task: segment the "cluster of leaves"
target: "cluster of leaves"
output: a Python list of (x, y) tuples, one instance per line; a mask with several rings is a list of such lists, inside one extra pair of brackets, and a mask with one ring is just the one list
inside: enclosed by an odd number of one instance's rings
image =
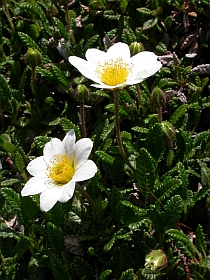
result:
[[(70, 1), (64, 0), (44, 1), (26, 0), (18, 1), (2, 0), (0, 10), (0, 166), (0, 278), (5, 280), (28, 279), (84, 280), (143, 279), (210, 279), (209, 253), (210, 225), (210, 200), (209, 196), (210, 180), (210, 85), (209, 81), (210, 63), (209, 42), (210, 9), (208, 0), (179, 1), (163, 0), (142, 1), (136, 0), (86, 0)], [(77, 140), (85, 135), (81, 126), (83, 109), (85, 112), (86, 134), (95, 142), (91, 156), (98, 167), (97, 175), (82, 186), (92, 199), (98, 210), (97, 215), (81, 194), (75, 192), (73, 199), (64, 204), (58, 203), (47, 213), (40, 211), (38, 194), (32, 197), (21, 197), (20, 192), (29, 177), (26, 171), (27, 164), (35, 157), (41, 155), (44, 145), (53, 137), (63, 138), (70, 129), (75, 129)], [(119, 40), (130, 45), (135, 42), (140, 43), (141, 48), (156, 53), (163, 65), (159, 72), (140, 84), (141, 101), (138, 97), (138, 85), (121, 90), (119, 110), (122, 142), (127, 156), (135, 170), (131, 171), (123, 161), (115, 136), (114, 103), (113, 93), (89, 87), (90, 82), (68, 63), (68, 56), (73, 55), (84, 57), (87, 49), (93, 47), (105, 50)], [(159, 266), (152, 264), (145, 266), (145, 256), (157, 249), (162, 249), (167, 260)], [(81, 85), (86, 86), (88, 94), (81, 97), (77, 88)]]

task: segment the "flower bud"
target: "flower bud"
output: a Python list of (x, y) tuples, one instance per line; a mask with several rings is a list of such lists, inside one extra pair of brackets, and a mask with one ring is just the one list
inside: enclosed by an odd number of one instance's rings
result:
[(169, 140), (174, 136), (176, 132), (174, 127), (170, 122), (166, 121), (162, 122), (161, 121), (162, 130), (164, 134)]
[(158, 250), (152, 250), (147, 256), (146, 254), (145, 263), (145, 268), (148, 269), (152, 270), (156, 270), (160, 268), (164, 267), (167, 261), (167, 257), (165, 253), (160, 249)]
[(130, 47), (129, 46), (131, 56), (133, 56), (139, 53), (140, 52), (144, 51), (144, 47), (142, 43), (135, 42), (131, 44)]
[(28, 50), (25, 56), (26, 64), (32, 68), (35, 68), (37, 66), (41, 66), (42, 64), (42, 56), (40, 52), (36, 49), (28, 48)]
[(84, 103), (85, 102), (85, 98), (87, 97), (89, 92), (88, 91), (87, 87), (83, 84), (79, 84), (78, 86), (77, 84), (76, 92), (77, 96), (77, 100), (80, 102)]
[(44, 101), (45, 103), (45, 104), (49, 105), (53, 105), (55, 102), (54, 98), (52, 97), (46, 97)]
[(166, 99), (166, 95), (165, 94), (160, 88), (156, 87), (155, 87), (152, 92), (151, 97), (151, 101), (152, 105), (156, 108), (157, 107), (162, 107), (164, 104)]

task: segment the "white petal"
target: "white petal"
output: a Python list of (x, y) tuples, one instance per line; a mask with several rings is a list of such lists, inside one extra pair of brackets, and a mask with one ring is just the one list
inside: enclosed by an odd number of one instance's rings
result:
[(59, 154), (64, 154), (64, 150), (62, 142), (57, 138), (53, 138), (49, 141), (51, 142), (46, 143), (46, 144), (43, 151), (44, 158), (46, 161), (54, 156), (54, 155)]
[(93, 146), (93, 142), (88, 138), (84, 138), (79, 140), (78, 140), (75, 145), (75, 150), (74, 167), (76, 171), (80, 166), (86, 162), (89, 156)]
[(133, 64), (134, 65), (132, 71), (133, 71), (132, 75), (129, 76), (127, 81), (129, 85), (131, 80), (135, 80), (144, 79), (156, 73), (162, 66), (162, 65), (158, 60), (157, 62), (157, 57), (154, 53), (145, 51), (140, 53), (139, 53), (131, 58), (130, 60)]
[(63, 190), (62, 191), (62, 187), (58, 187), (56, 188), (52, 188), (45, 191), (41, 193), (40, 198), (40, 209), (43, 211), (48, 211), (55, 205)]
[(106, 89), (119, 89), (117, 88), (121, 89), (127, 85), (127, 81), (125, 85), (125, 83), (116, 85), (117, 86), (110, 86), (102, 83), (98, 84), (92, 84), (90, 85), (97, 88)]
[(48, 185), (43, 178), (32, 177), (25, 185), (21, 192), (21, 193), (22, 196), (26, 196), (38, 194), (42, 192), (47, 190), (48, 189)]
[(67, 183), (67, 184), (62, 187), (63, 191), (59, 199), (57, 200), (60, 201), (62, 203), (64, 203), (68, 201), (70, 199), (71, 199), (74, 193), (75, 187), (75, 181), (71, 180), (71, 181)]
[(119, 42), (110, 47), (107, 51), (107, 56), (108, 54), (109, 58), (111, 58), (115, 59), (119, 57), (123, 58), (123, 60), (128, 61), (126, 60), (130, 59), (130, 51), (128, 45), (124, 43), (120, 42)]
[(100, 80), (96, 77), (95, 72), (96, 66), (95, 66), (91, 63), (81, 58), (74, 56), (70, 56), (69, 58), (69, 62), (76, 68), (79, 70), (82, 75), (89, 79), (94, 81), (95, 82), (99, 82)]
[(64, 138), (62, 142), (64, 147), (64, 151), (71, 163), (72, 161), (73, 163), (74, 155), (75, 145), (75, 141), (76, 139), (74, 130), (73, 129), (69, 131)]
[(43, 156), (39, 156), (41, 157), (38, 157), (30, 162), (27, 167), (28, 172), (33, 176), (37, 176), (43, 178), (45, 174), (46, 170), (46, 163)]
[(103, 51), (96, 49), (88, 49), (85, 56), (86, 56), (86, 57), (88, 61), (89, 62), (95, 65), (96, 67), (98, 64), (99, 63), (103, 63), (106, 58), (107, 60), (107, 53)]
[(97, 171), (97, 167), (95, 163), (91, 160), (87, 160), (79, 169), (77, 169), (72, 179), (76, 181), (77, 182), (83, 181), (89, 179), (93, 177)]

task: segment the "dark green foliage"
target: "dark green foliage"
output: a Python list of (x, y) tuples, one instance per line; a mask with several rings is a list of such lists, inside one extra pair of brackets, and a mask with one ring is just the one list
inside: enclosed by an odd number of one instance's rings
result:
[[(165, 0), (140, 1), (136, 0), (82, 0), (78, 1), (54, 0), (39, 1), (29, 0), (14, 1), (4, 0), (0, 8), (0, 280), (40, 280), (53, 279), (92, 280), (155, 279), (159, 280), (210, 279), (209, 263), (210, 205), (209, 201), (210, 171), (210, 64), (209, 41), (210, 9), (208, 0), (177, 1)], [(94, 177), (78, 183), (72, 198), (65, 203), (57, 202), (50, 211), (44, 212), (40, 210), (40, 193), (22, 198), (21, 191), (26, 183), (34, 174), (29, 174), (27, 166), (32, 160), (42, 155), (45, 144), (55, 137), (62, 140), (71, 129), (75, 130), (77, 140), (87, 137), (94, 142), (89, 158), (97, 164), (97, 172)], [(93, 81), (83, 75), (69, 63), (68, 56), (77, 56), (86, 60), (86, 51), (93, 48), (104, 51), (118, 42), (124, 42), (130, 47), (131, 55), (140, 51), (154, 52), (162, 64), (161, 69), (138, 84), (129, 85), (119, 90), (119, 127), (117, 129), (114, 98), (115, 93), (108, 89), (98, 89), (92, 86)], [(153, 269), (148, 268), (146, 258), (151, 252), (161, 250), (166, 256), (166, 262), (159, 267), (154, 259)], [(38, 62), (34, 67), (26, 58), (27, 49), (40, 52)], [(82, 100), (78, 97), (80, 87), (85, 87), (86, 93)], [(147, 61), (139, 62), (140, 71), (144, 71)], [(44, 161), (49, 169), (49, 159), (45, 156)], [(93, 56), (91, 60), (97, 60), (100, 56)], [(49, 179), (45, 171), (45, 179)]]
[(54, 279), (63, 280), (63, 279), (70, 280), (72, 279), (67, 269), (60, 259), (55, 255), (52, 254), (50, 257), (50, 267), (51, 267), (54, 278)]
[(156, 168), (154, 160), (150, 154), (146, 149), (142, 148), (139, 152), (139, 155), (137, 160), (136, 173), (137, 181), (139, 185), (139, 187), (144, 196), (147, 196), (149, 192), (153, 190), (155, 181), (156, 179)]

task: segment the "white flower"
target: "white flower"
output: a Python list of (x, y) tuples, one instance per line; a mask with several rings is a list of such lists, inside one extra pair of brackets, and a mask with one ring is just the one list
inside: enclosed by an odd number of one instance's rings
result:
[(163, 65), (157, 60), (157, 56), (152, 52), (144, 51), (130, 57), (130, 51), (128, 45), (124, 43), (119, 42), (110, 47), (106, 52), (101, 51), (97, 49), (88, 49), (86, 53), (86, 60), (80, 58), (75, 56), (70, 56), (68, 61), (80, 71), (82, 75), (93, 81), (97, 83), (91, 85), (98, 88), (115, 89), (120, 89), (128, 85), (136, 84), (142, 82), (146, 78), (152, 75), (158, 71)]
[(44, 148), (43, 155), (31, 161), (27, 167), (28, 172), (33, 176), (26, 184), (22, 190), (20, 195), (24, 196), (33, 195), (41, 193), (40, 198), (40, 207), (42, 211), (48, 211), (54, 206), (57, 201), (64, 203), (68, 201), (73, 195), (75, 187), (75, 182), (86, 180), (91, 178), (95, 175), (97, 168), (95, 164), (92, 160), (88, 160), (89, 155), (93, 146), (92, 141), (88, 138), (81, 139), (75, 143), (75, 134), (74, 130), (70, 130), (61, 142), (58, 138), (52, 138), (51, 141), (46, 144)]

